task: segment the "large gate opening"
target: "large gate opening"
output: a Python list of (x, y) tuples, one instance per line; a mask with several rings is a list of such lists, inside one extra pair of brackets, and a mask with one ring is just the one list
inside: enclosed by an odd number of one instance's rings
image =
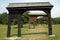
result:
[[(29, 11), (28, 16), (29, 19), (28, 22), (29, 23), (23, 24), (23, 28), (21, 28), (22, 37), (23, 36), (25, 36), (21, 39), (25, 40), (28, 39), (29, 40), (29, 39), (33, 40), (37, 39), (38, 40), (39, 37), (39, 40), (46, 39), (48, 34), (48, 27), (47, 23), (48, 19), (47, 21), (47, 15), (46, 17), (47, 14), (45, 12), (41, 11)], [(27, 38), (26, 39), (26, 37), (27, 37)]]

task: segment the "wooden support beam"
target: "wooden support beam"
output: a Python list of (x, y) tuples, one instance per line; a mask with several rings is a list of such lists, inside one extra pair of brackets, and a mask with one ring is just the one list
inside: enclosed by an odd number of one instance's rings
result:
[(48, 25), (49, 35), (52, 35), (52, 28), (51, 17), (51, 12), (49, 10), (48, 15)]
[(11, 23), (10, 14), (8, 17), (8, 24), (7, 33), (7, 37), (10, 37), (11, 29)]
[(21, 35), (21, 18), (20, 14), (17, 15), (18, 27), (18, 37), (22, 36)]
[(21, 17), (22, 15), (25, 11), (26, 10), (22, 10), (18, 11), (16, 18), (17, 18), (18, 24), (18, 37), (21, 37), (21, 23), (22, 25), (21, 21)]
[(51, 35), (52, 35), (52, 28), (51, 17), (51, 12), (50, 11), (52, 10), (48, 9), (46, 10), (42, 10), (47, 14), (48, 20), (47, 18), (48, 28), (48, 34)]

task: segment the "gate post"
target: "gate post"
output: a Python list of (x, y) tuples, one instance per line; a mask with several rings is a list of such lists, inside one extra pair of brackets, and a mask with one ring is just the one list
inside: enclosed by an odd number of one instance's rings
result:
[(51, 17), (51, 13), (52, 12), (48, 11), (48, 25), (49, 35), (52, 35), (52, 28)]
[(11, 29), (11, 22), (10, 13), (8, 16), (8, 24), (7, 33), (7, 37), (10, 37)]

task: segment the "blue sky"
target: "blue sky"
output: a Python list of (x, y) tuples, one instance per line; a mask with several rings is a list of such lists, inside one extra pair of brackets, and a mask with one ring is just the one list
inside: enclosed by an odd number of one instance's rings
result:
[(50, 2), (53, 6), (54, 4), (54, 6), (51, 11), (51, 16), (54, 17), (60, 17), (60, 0), (0, 0), (0, 13), (4, 12), (8, 12), (6, 8), (6, 6), (10, 3), (15, 3), (28, 2)]

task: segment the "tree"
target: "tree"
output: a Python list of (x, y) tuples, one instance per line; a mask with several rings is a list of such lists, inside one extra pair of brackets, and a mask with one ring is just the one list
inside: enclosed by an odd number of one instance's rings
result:
[(3, 12), (5, 13), (2, 13), (1, 18), (1, 23), (3, 24), (7, 24), (8, 22), (8, 16), (7, 12)]
[(23, 24), (26, 24), (28, 21), (28, 14), (29, 12), (27, 10), (26, 13), (25, 11), (21, 17), (21, 26), (23, 29)]
[(52, 24), (60, 24), (60, 17), (55, 17), (57, 18), (52, 18)]
[(0, 14), (0, 25), (2, 22), (2, 14)]
[(21, 18), (23, 24), (26, 24), (28, 21), (29, 20), (28, 15), (29, 12), (27, 11), (25, 12), (24, 12)]

